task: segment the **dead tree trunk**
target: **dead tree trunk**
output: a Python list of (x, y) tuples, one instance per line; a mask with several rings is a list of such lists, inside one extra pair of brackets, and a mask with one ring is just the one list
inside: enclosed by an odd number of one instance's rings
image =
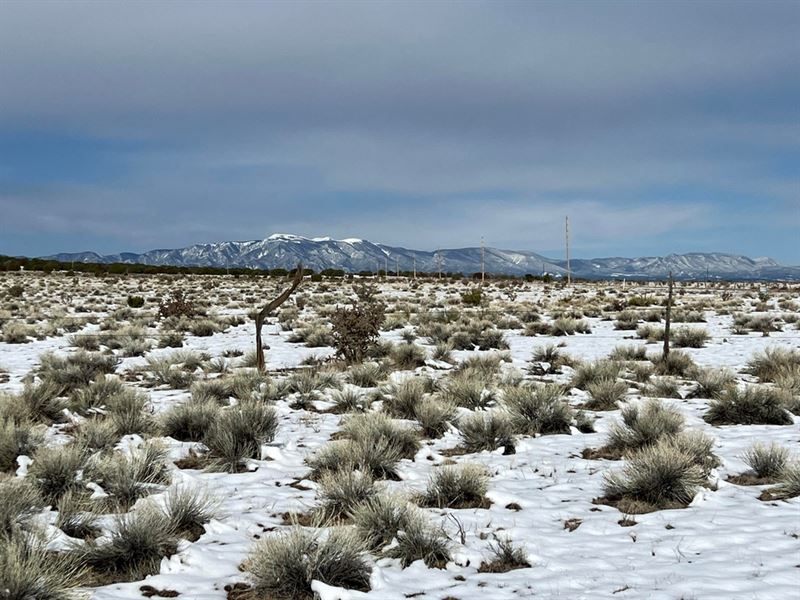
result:
[(670, 337), (671, 315), (671, 310), (673, 295), (673, 282), (672, 273), (670, 270), (668, 282), (668, 293), (665, 317), (664, 339), (663, 354), (663, 358), (665, 362), (668, 357), (670, 348)]
[(295, 274), (290, 287), (285, 290), (277, 297), (265, 306), (257, 313), (255, 321), (256, 325), (256, 364), (259, 372), (265, 372), (265, 360), (261, 334), (263, 325), (265, 320), (270, 314), (273, 311), (286, 301), (302, 282), (303, 274), (302, 264), (300, 263), (297, 267)]

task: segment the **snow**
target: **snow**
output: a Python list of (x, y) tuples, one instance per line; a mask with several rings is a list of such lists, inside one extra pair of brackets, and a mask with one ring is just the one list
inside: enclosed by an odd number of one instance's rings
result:
[[(797, 598), (800, 582), (800, 498), (784, 502), (763, 502), (756, 499), (763, 487), (742, 487), (727, 483), (724, 479), (745, 469), (739, 455), (756, 440), (773, 441), (797, 451), (800, 440), (800, 417), (790, 426), (745, 426), (713, 427), (702, 421), (705, 400), (671, 400), (685, 415), (688, 427), (705, 431), (716, 439), (715, 452), (723, 462), (713, 475), (717, 489), (702, 490), (687, 509), (661, 511), (633, 517), (634, 526), (620, 527), (621, 513), (613, 507), (592, 505), (592, 499), (602, 495), (603, 473), (620, 466), (619, 462), (582, 459), (583, 448), (600, 446), (620, 411), (598, 412), (597, 433), (521, 438), (513, 456), (497, 451), (447, 458), (440, 451), (458, 444), (455, 431), (424, 445), (415, 459), (401, 461), (401, 481), (381, 484), (392, 490), (422, 490), (432, 469), (448, 460), (483, 463), (491, 473), (489, 509), (425, 510), (453, 539), (453, 561), (443, 570), (429, 569), (420, 561), (403, 570), (395, 559), (375, 559), (369, 594), (341, 589), (316, 581), (311, 585), (321, 600), (436, 598), (450, 597), (465, 600), (536, 598), (562, 598), (571, 600), (700, 598), (708, 600)], [(159, 574), (142, 581), (104, 586), (91, 590), (92, 600), (131, 600), (141, 598), (140, 585), (180, 591), (180, 597), (193, 600), (223, 600), (225, 585), (245, 580), (238, 568), (256, 541), (285, 526), (282, 513), (308, 510), (315, 505), (315, 490), (289, 486), (307, 474), (304, 458), (327, 442), (338, 427), (341, 416), (290, 409), (287, 401), (278, 401), (280, 424), (276, 440), (262, 449), (264, 460), (252, 461), (253, 471), (234, 474), (173, 469), (175, 482), (205, 487), (220, 499), (220, 513), (196, 543), (183, 543), (175, 555), (162, 561)], [(789, 329), (773, 337), (730, 335), (731, 316), (707, 315), (711, 339), (705, 348), (687, 350), (699, 365), (739, 371), (751, 354), (770, 346), (800, 347), (800, 331)], [(593, 333), (562, 338), (526, 337), (519, 332), (507, 333), (512, 363), (504, 368), (524, 371), (533, 347), (562, 342), (566, 353), (586, 361), (604, 357), (619, 343), (643, 344), (631, 339), (632, 332), (614, 330), (612, 322), (589, 318)], [(0, 390), (16, 391), (43, 351), (68, 352), (66, 336), (20, 345), (0, 344), (0, 364), (11, 378)], [(331, 355), (331, 348), (311, 349), (286, 341), (289, 333), (270, 323), (264, 331), (269, 369), (296, 367), (307, 357)], [(489, 556), (489, 542), (505, 536), (524, 547), (533, 567), (500, 574), (478, 573), (480, 562)], [(249, 323), (206, 338), (187, 337), (187, 347), (219, 356), (225, 349), (251, 350), (253, 329)], [(188, 398), (188, 392), (158, 389), (148, 390), (156, 412)], [(166, 439), (173, 457), (183, 456), (192, 445)], [(568, 519), (580, 519), (580, 526), (573, 532), (563, 526)], [(433, 363), (421, 369), (436, 375), (445, 364)], [(143, 359), (126, 359), (120, 369), (143, 363)], [(23, 476), (30, 459), (23, 460), (18, 475)], [(465, 545), (458, 540), (458, 527), (464, 528)], [(397, 341), (399, 332), (389, 332), (384, 336)], [(137, 439), (125, 439), (125, 446), (136, 445)], [(505, 508), (515, 502), (522, 510)], [(154, 356), (171, 350), (154, 350)]]

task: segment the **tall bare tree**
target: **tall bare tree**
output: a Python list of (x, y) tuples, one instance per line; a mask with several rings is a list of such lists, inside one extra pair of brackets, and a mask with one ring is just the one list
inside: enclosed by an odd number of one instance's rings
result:
[(265, 372), (265, 360), (261, 334), (263, 325), (266, 318), (277, 308), (285, 302), (300, 285), (303, 279), (303, 270), (302, 263), (299, 263), (293, 278), (291, 285), (278, 296), (262, 308), (256, 316), (256, 360), (258, 371)]

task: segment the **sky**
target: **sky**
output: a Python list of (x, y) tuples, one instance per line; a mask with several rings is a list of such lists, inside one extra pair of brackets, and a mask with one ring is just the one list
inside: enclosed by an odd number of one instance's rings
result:
[(0, 6), (0, 254), (36, 256), (86, 250), (108, 253), (178, 247), (215, 241), (261, 239), (275, 232), (363, 239), (421, 250), (486, 245), (563, 256), (564, 216), (569, 216), (573, 257), (634, 256), (713, 251), (772, 257), (787, 265), (800, 262), (800, 2), (466, 2), (118, 2), (0, 1)]

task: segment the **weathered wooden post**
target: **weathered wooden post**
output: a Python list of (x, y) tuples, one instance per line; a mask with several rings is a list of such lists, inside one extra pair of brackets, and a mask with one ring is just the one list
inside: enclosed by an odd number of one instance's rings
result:
[(283, 291), (280, 295), (265, 306), (257, 313), (255, 321), (256, 325), (256, 358), (257, 368), (259, 372), (265, 372), (265, 361), (261, 335), (264, 322), (271, 312), (283, 304), (298, 287), (301, 283), (303, 278), (303, 270), (302, 263), (299, 263), (290, 287)]

